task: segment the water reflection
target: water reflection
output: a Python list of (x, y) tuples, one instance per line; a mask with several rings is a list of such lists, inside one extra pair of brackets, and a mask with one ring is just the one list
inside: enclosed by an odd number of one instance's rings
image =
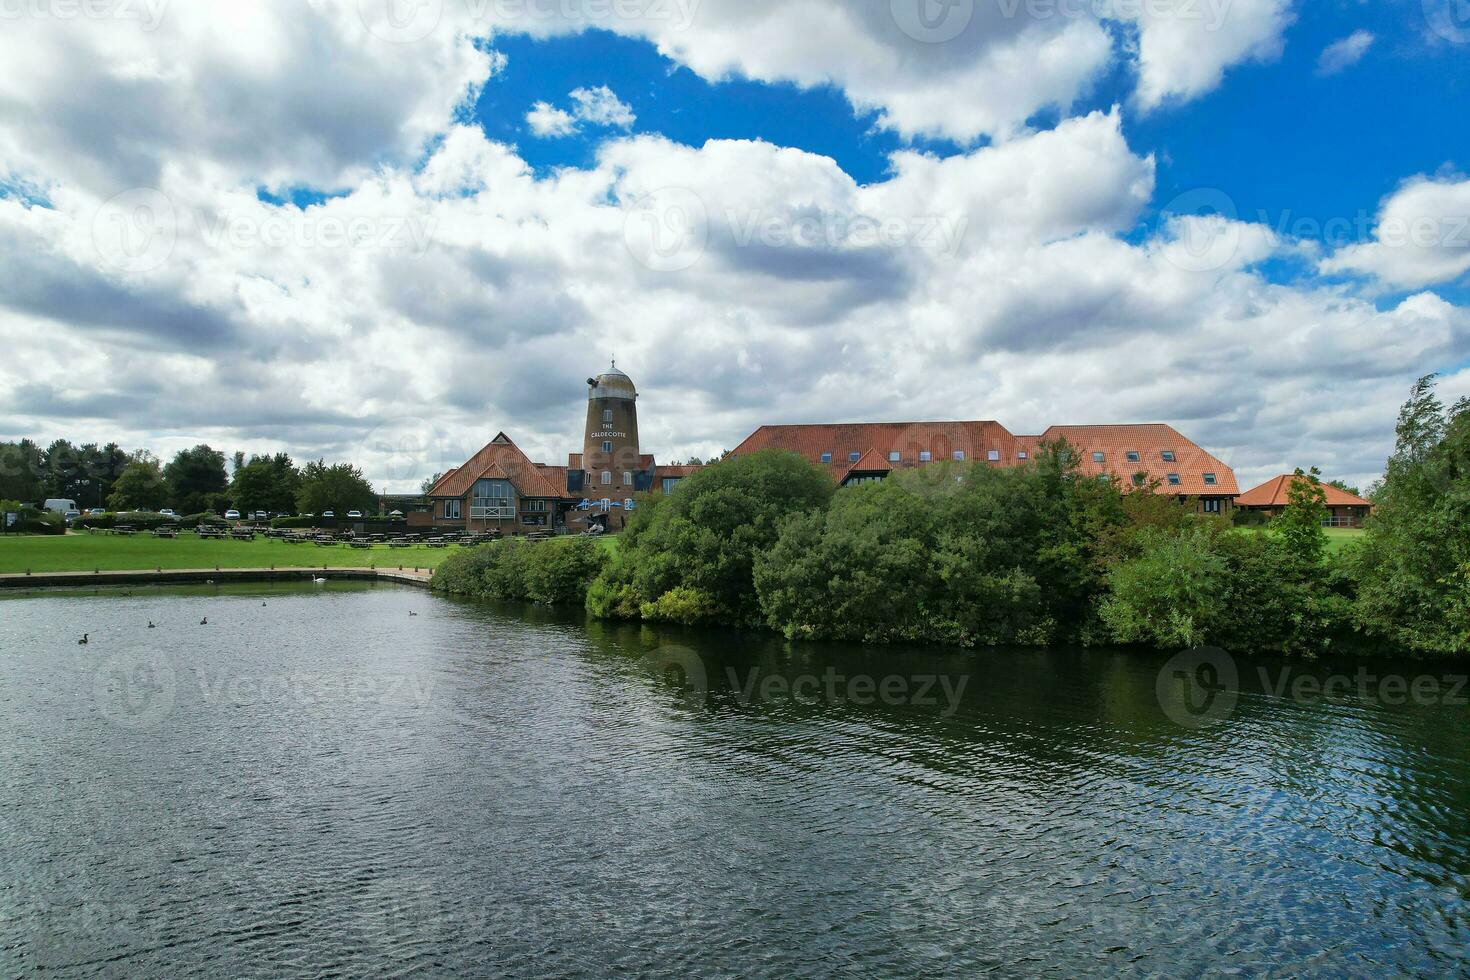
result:
[[(1241, 661), (1237, 702), (1222, 724), (1197, 729), (1173, 721), (1157, 690), (1169, 658), (1106, 650), (964, 652), (790, 644), (773, 637), (590, 622), (563, 611), (452, 601), (398, 588), (334, 585), (327, 588), (203, 588), (0, 600), (0, 763), (3, 767), (0, 947), (22, 973), (498, 972), (571, 974), (729, 972), (773, 974), (1183, 972), (1358, 973), (1465, 971), (1470, 925), (1470, 742), (1464, 705), (1390, 703), (1355, 689), (1294, 698), (1290, 680), (1350, 674), (1358, 665), (1301, 666)], [(1374, 664), (1375, 671), (1423, 674), (1425, 665)]]

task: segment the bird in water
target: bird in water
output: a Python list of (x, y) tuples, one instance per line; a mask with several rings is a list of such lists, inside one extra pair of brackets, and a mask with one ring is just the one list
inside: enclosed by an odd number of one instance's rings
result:
[(261, 604), (262, 607), (265, 607), (267, 604), (264, 600)]
[(156, 626), (150, 619), (147, 624), (147, 628), (152, 629), (156, 628)]
[(77, 641), (79, 645), (87, 645), (89, 642), (89, 634), (84, 633), (83, 637)]
[(324, 577), (314, 577), (313, 582), (317, 584), (325, 584), (328, 580)]
[(207, 617), (202, 618), (199, 625), (208, 625), (208, 621)]
[(418, 616), (418, 613), (414, 611), (409, 611), (409, 613), (410, 617), (414, 617)]

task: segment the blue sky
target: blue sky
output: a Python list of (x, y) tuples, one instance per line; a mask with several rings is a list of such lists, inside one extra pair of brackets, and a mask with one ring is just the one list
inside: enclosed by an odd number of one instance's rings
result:
[(1170, 422), (1233, 465), (1245, 485), (1301, 465), (1367, 484), (1391, 449), (1394, 413), (1416, 376), (1440, 370), (1447, 398), (1470, 388), (1470, 22), (1453, 20), (1461, 0), (1116, 0), (1109, 20), (1075, 0), (624, 0), (612, 7), (574, 0), (265, 0), (197, 2), (114, 6), (69, 19), (29, 6), (0, 37), (0, 267), (0, 342), (18, 355), (0, 362), (0, 437), (113, 441), (166, 453), (204, 441), (227, 449), (353, 460), (387, 489), (410, 489), (503, 429), (535, 456), (554, 463), (578, 437), (582, 381), (614, 355), (640, 386), (646, 447), (665, 459), (719, 453), (767, 422), (993, 418), (1021, 433), (1063, 423)]

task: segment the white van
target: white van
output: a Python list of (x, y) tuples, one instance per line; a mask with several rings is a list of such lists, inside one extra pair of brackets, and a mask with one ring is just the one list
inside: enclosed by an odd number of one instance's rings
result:
[(42, 508), (46, 511), (59, 513), (64, 515), (69, 512), (78, 510), (75, 500), (56, 498), (46, 499)]

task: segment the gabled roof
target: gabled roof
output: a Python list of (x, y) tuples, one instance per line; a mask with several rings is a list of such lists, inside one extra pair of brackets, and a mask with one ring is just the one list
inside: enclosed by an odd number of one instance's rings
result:
[[(1160, 492), (1193, 495), (1236, 496), (1239, 492), (1233, 469), (1166, 424), (1106, 424), (1102, 425), (1062, 425), (1049, 427), (1038, 439), (1049, 442), (1064, 439), (1079, 453), (1078, 471), (1086, 476), (1110, 475), (1130, 486), (1133, 475), (1143, 471), (1148, 479), (1161, 481)], [(1169, 474), (1177, 474), (1181, 480), (1177, 486), (1166, 482)], [(1130, 462), (1126, 456), (1130, 452), (1138, 452), (1140, 461)], [(1165, 461), (1161, 454), (1167, 451), (1174, 454), (1174, 462)], [(1205, 483), (1205, 474), (1214, 474), (1215, 484)], [(1102, 462), (1095, 461), (1093, 453), (1103, 453)]]
[[(1239, 496), (1236, 501), (1237, 506), (1285, 506), (1289, 503), (1288, 492), (1295, 475), (1285, 474), (1271, 479)], [(1373, 507), (1372, 502), (1324, 482), (1322, 486), (1326, 495), (1327, 506), (1348, 506)]]
[(463, 498), (479, 479), (507, 479), (521, 497), (540, 498), (567, 498), (565, 486), (558, 487), (502, 432), (462, 466), (446, 474), (426, 495), (432, 498)]
[(855, 462), (851, 463), (839, 476), (839, 483), (844, 482), (851, 476), (858, 473), (867, 474), (881, 473), (886, 474), (891, 472), (893, 468), (876, 450), (870, 448)]

